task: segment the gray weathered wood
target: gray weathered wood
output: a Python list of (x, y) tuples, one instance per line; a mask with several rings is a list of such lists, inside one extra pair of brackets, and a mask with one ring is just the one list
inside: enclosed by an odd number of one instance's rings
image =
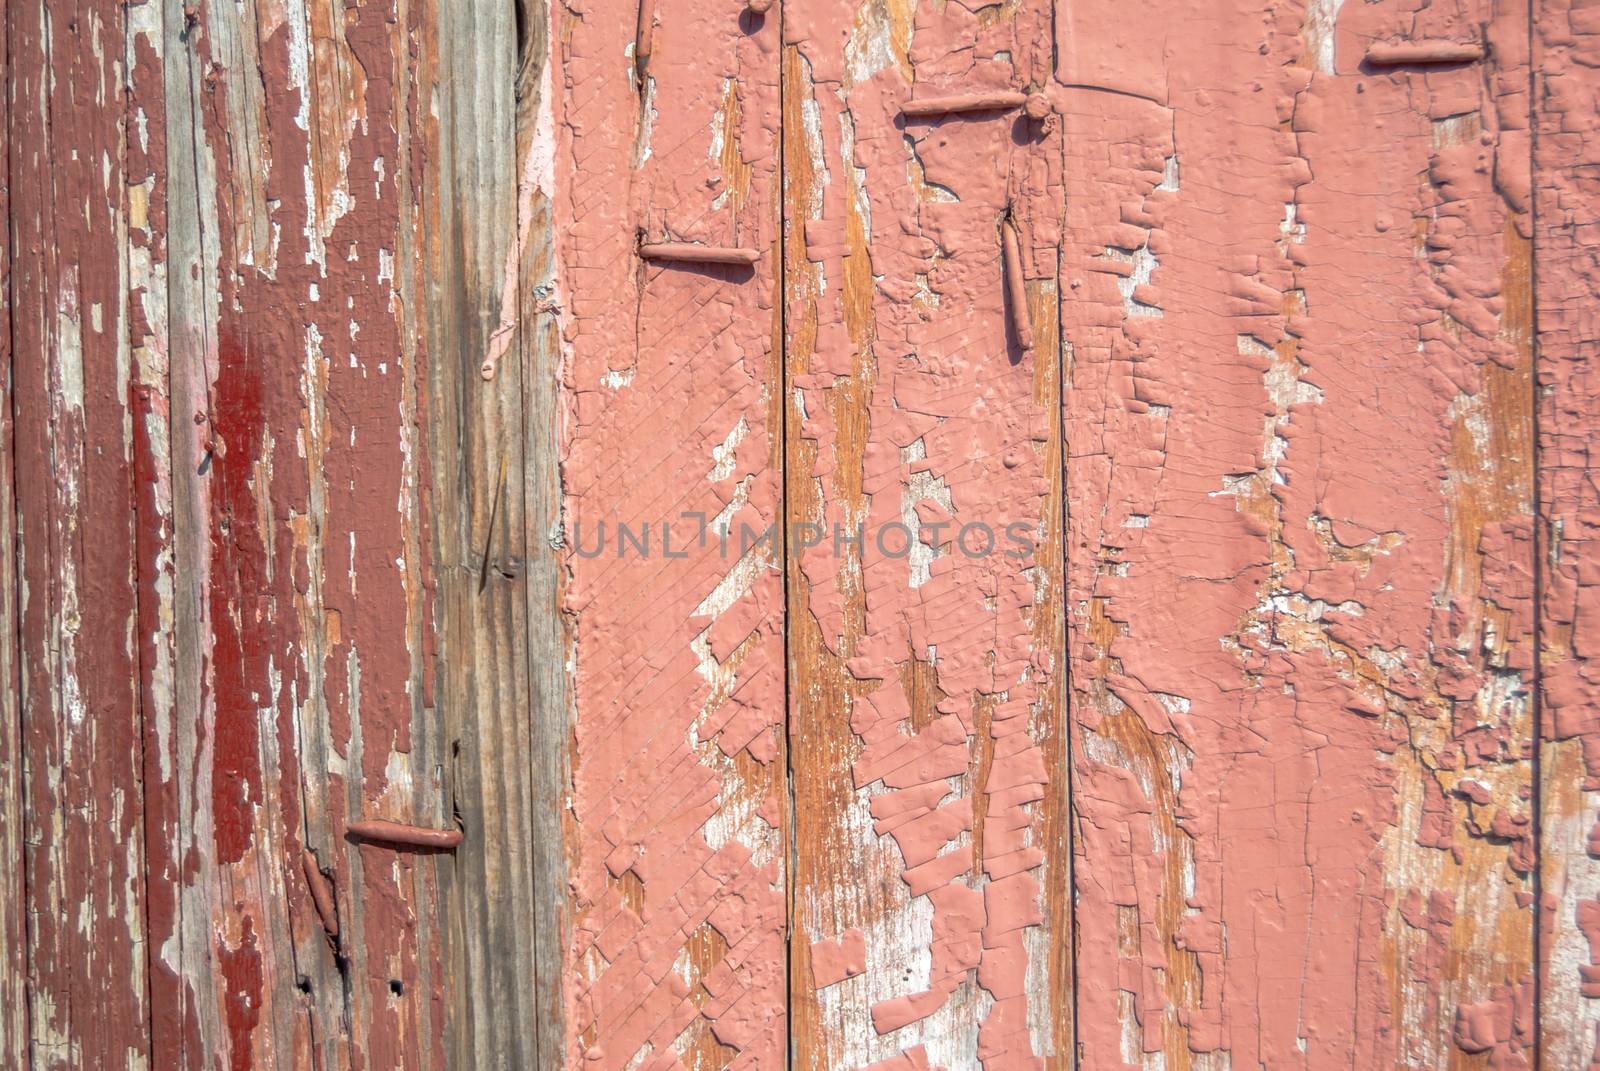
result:
[[(560, 1068), (560, 905), (563, 901), (559, 814), (565, 731), (565, 641), (558, 614), (560, 569), (548, 533), (560, 530), (554, 341), (548, 329), (529, 333), (549, 270), (549, 215), (523, 174), (544, 91), (547, 11), (533, 2), (518, 15), (512, 5), (448, 5), (439, 10), (437, 95), (439, 207), (427, 218), (426, 254), (432, 263), (428, 308), (428, 342), (435, 398), (430, 437), (439, 587), (439, 709), (445, 725), (447, 782), (467, 838), (444, 877), (451, 1061), (461, 1067)], [(498, 368), (487, 382), (478, 369), (493, 350)]]

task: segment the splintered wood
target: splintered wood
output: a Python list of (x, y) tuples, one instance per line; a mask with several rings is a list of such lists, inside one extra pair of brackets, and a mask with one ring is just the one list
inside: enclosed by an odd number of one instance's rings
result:
[(1600, 16), (1578, 0), (1284, 0), (1240, 2), (781, 0), (13, 1), (0, 44), (6, 150), (0, 542), (0, 1062), (9, 1067), (504, 1067), (606, 1071), (1224, 1071), (1231, 1068), (1576, 1069), (1600, 1065), (1600, 487), (1590, 445), (1599, 432)]

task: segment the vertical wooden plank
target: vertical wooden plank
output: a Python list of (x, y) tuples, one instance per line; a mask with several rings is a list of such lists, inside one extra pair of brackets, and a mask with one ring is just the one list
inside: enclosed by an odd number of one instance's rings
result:
[[(560, 296), (553, 239), (557, 140), (557, 86), (552, 58), (558, 22), (566, 11), (541, 0), (519, 0), (516, 146), (520, 165), (517, 188), (519, 358), (522, 362), (523, 540), (525, 548), (527, 630), (524, 639), (531, 699), (527, 706), (532, 747), (528, 763), (532, 821), (525, 837), (532, 854), (535, 893), (531, 918), (534, 972), (531, 994), (538, 1050), (534, 1068), (557, 1071), (568, 1065), (567, 1011), (562, 978), (572, 921), (569, 907), (567, 806), (572, 788), (570, 752), (572, 727), (574, 640), (570, 617), (564, 612), (567, 568), (562, 535), (564, 525), (561, 466), (564, 401), (561, 393), (563, 358), (559, 325)], [(507, 480), (507, 495), (519, 485)]]
[(10, 110), (13, 98), (8, 26), (0, 35), (0, 129), (7, 132), (6, 146), (0, 148), (6, 182), (0, 192), (0, 217), (8, 222), (0, 240), (0, 860), (5, 860), (6, 884), (0, 896), (0, 1062), (19, 1068), (27, 1065), (29, 1049), (27, 950), (28, 921), (25, 852), (24, 750), (21, 737), (19, 655), (17, 510), (14, 477), (14, 359), (11, 307), (13, 293), (12, 212), (10, 190), (15, 181)]
[(1600, 381), (1595, 380), (1594, 347), (1600, 336), (1593, 310), (1600, 269), (1594, 238), (1600, 217), (1600, 139), (1593, 120), (1600, 103), (1600, 27), (1584, 6), (1551, 0), (1535, 6), (1534, 259), (1539, 388), (1539, 480), (1541, 717), (1541, 871), (1544, 906), (1541, 940), (1542, 996), (1538, 1020), (1544, 1068), (1585, 1067), (1600, 1062), (1600, 879), (1594, 859), (1600, 819), (1600, 659), (1595, 659), (1596, 541), (1600, 526), (1592, 453), (1600, 425)]
[(149, 1059), (144, 952), (145, 913), (134, 550), (123, 110), (123, 6), (110, 3), (19, 3), (8, 6), (12, 365), (18, 517), (21, 702), (26, 850), (21, 857), (29, 922), (27, 960), (30, 1063), (47, 1067), (126, 1065)]
[[(572, 937), (566, 952), (568, 1066), (713, 1069), (781, 1067), (786, 1047), (784, 980), (785, 879), (781, 507), (781, 340), (776, 294), (779, 261), (779, 12), (748, 13), (742, 0), (661, 0), (643, 5), (649, 59), (637, 53), (638, 0), (588, 0), (567, 7), (557, 30), (557, 281), (565, 396), (563, 462), (568, 611), (574, 616), (576, 644), (571, 806)], [(643, 259), (641, 244), (679, 241), (752, 250), (751, 267)]]
[[(204, 977), (206, 958), (195, 918), (193, 849), (195, 808), (182, 771), (193, 767), (192, 732), (185, 735), (179, 697), (179, 562), (192, 563), (193, 538), (180, 542), (176, 533), (175, 495), (191, 474), (182, 470), (197, 462), (195, 424), (173, 383), (173, 365), (194, 359), (181, 334), (175, 347), (168, 316), (169, 268), (174, 248), (180, 264), (191, 263), (185, 252), (196, 229), (185, 212), (172, 224), (167, 102), (169, 29), (162, 4), (146, 3), (127, 6), (126, 55), (126, 195), (128, 207), (128, 291), (132, 389), (130, 396), (136, 517), (134, 570), (138, 591), (138, 660), (147, 901), (146, 967), (150, 992), (150, 1061), (159, 1067), (200, 1067), (211, 1018), (198, 1007), (195, 981)], [(186, 586), (203, 587), (203, 572), (185, 570)], [(179, 278), (176, 290), (184, 297), (191, 279)], [(186, 66), (180, 41), (176, 52), (180, 70)], [(193, 205), (192, 190), (180, 204)], [(191, 183), (178, 186), (182, 198)], [(180, 137), (189, 124), (179, 120)]]
[[(445, 1059), (434, 859), (348, 838), (349, 821), (372, 816), (446, 827), (441, 734), (434, 709), (432, 536), (422, 494), (430, 479), (422, 208), (440, 182), (427, 168), (438, 16), (427, 4), (342, 5), (320, 2), (283, 5), (33, 5), (7, 14), (6, 129), (21, 151), (7, 163), (21, 261), (7, 264), (7, 344), (19, 376), (15, 462), (7, 425), (4, 462), (30, 485), (14, 515), (0, 492), (6, 545), (16, 515), (27, 543), (0, 567), (0, 592), (21, 592), (23, 674), (0, 750), (17, 809), (0, 812), (0, 843), (18, 840), (18, 891), (32, 921), (26, 940), (0, 925), (0, 996), (13, 981), (0, 1043), (39, 1064), (436, 1066)], [(552, 602), (553, 549), (545, 551), (542, 596)], [(332, 911), (313, 904), (312, 885), (332, 891)], [(7, 646), (0, 672), (16, 672)]]
[[(440, 593), (441, 713), (446, 724), (449, 798), (470, 834), (445, 874), (449, 916), (450, 1052), (453, 1067), (563, 1068), (559, 993), (561, 945), (538, 905), (564, 899), (560, 828), (542, 828), (541, 818), (560, 816), (561, 796), (539, 795), (533, 771), (566, 755), (565, 696), (535, 689), (535, 681), (565, 681), (568, 657), (556, 594), (543, 586), (558, 560), (547, 534), (549, 522), (526, 489), (554, 484), (559, 460), (553, 439), (558, 414), (552, 400), (530, 398), (560, 374), (554, 346), (533, 341), (537, 318), (532, 309), (551, 246), (548, 214), (553, 132), (549, 127), (549, 8), (543, 4), (439, 4), (438, 97), (431, 186), (439, 193), (428, 214), (429, 326), (434, 402), (430, 429)], [(537, 116), (546, 122), (537, 144), (527, 131)], [(541, 432), (552, 440), (533, 449), (525, 440)], [(479, 366), (490, 359), (496, 367), (486, 382)]]
[[(1057, 23), (1069, 186), (1063, 317), (1072, 358), (1068, 384), (1069, 574), (1078, 838), (1079, 1012), (1086, 1067), (1527, 1066), (1531, 1041), (1532, 448), (1527, 199), (1526, 9), (1515, 4), (1287, 5), (1272, 10), (1151, 8), (1074, 0)], [(1371, 43), (1438, 40), (1485, 45), (1489, 61), (1378, 66), (1364, 61)]]
[[(962, 114), (903, 117), (903, 102), (939, 96), (1040, 90), (1051, 78), (1051, 7), (1041, 2), (990, 8), (869, 2), (807, 5), (785, 12), (786, 338), (790, 384), (787, 440), (795, 863), (790, 981), (796, 1066), (820, 1069), (1073, 1067), (1070, 893), (1061, 557), (1062, 522), (1056, 276), (1063, 198), (1059, 123), (1009, 105)], [(1002, 253), (1003, 225), (1019, 234), (1019, 264), (1008, 266)], [(1011, 267), (1027, 282), (1024, 309), (1005, 282)], [(1013, 313), (1030, 324), (1032, 349), (1008, 323)]]
[[(145, 546), (155, 660), (170, 647), (171, 667), (145, 684), (158, 709), (146, 761), (163, 793), (148, 823), (163, 852), (163, 879), (179, 883), (160, 913), (163, 1059), (181, 1065), (307, 1063), (408, 1067), (440, 1064), (442, 1020), (433, 859), (347, 838), (350, 821), (375, 816), (438, 827), (446, 822), (432, 693), (429, 541), (421, 494), (426, 475), (418, 199), (419, 39), (432, 31), (423, 6), (396, 4), (203, 5), (137, 12), (134, 48), (148, 50), (156, 78), (135, 78), (134, 105), (149, 114), (164, 86), (164, 116), (142, 115), (138, 129), (166, 136), (165, 154), (147, 147), (154, 217), (136, 261), (152, 282), (167, 284), (165, 324), (150, 326), (139, 372), (151, 389), (145, 442), (154, 488), (144, 504), (153, 528), (171, 518), (170, 544)], [(310, 883), (327, 884), (337, 905), (326, 914), (314, 906)]]

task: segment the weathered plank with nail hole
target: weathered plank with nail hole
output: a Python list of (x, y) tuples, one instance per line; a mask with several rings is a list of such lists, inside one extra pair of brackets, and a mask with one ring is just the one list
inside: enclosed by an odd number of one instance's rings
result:
[[(21, 700), (21, 788), (0, 811), (0, 848), (12, 843), (11, 800), (24, 800), (26, 847), (12, 867), (31, 918), (23, 950), (13, 945), (10, 911), (0, 919), (4, 963), (23, 962), (27, 996), (17, 1001), (10, 969), (0, 981), (4, 1051), (29, 1066), (440, 1066), (443, 1009), (435, 859), (345, 837), (347, 824), (365, 818), (450, 827), (433, 693), (432, 556), (424, 500), (428, 485), (422, 237), (435, 15), (427, 5), (105, 3), (18, 4), (7, 9), (10, 370), (16, 420), (5, 439), (18, 479), (19, 587), (0, 577), (20, 616)], [(8, 734), (0, 737), (0, 769), (17, 774)]]
[(426, 215), (433, 392), (430, 432), (439, 586), (440, 696), (449, 798), (468, 835), (443, 873), (447, 909), (449, 1057), (454, 1067), (565, 1068), (560, 984), (562, 907), (566, 900), (560, 815), (564, 806), (569, 642), (559, 610), (560, 565), (550, 533), (559, 531), (556, 437), (559, 352), (535, 306), (550, 293), (552, 154), (549, 11), (542, 2), (517, 5), (450, 5), (439, 8), (436, 143), (429, 186), (439, 193)]

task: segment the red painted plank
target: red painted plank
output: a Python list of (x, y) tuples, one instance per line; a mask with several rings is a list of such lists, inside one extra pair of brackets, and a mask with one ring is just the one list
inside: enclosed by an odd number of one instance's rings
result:
[[(25, 852), (24, 753), (21, 739), (19, 657), (17, 510), (15, 496), (13, 376), (0, 377), (0, 860), (8, 861), (4, 887), (0, 894), (0, 1062), (21, 1068), (27, 1060), (29, 1029), (27, 997), (27, 902), (25, 869), (21, 864)], [(8, 35), (0, 35), (0, 104), (0, 130), (7, 133), (6, 145), (0, 148), (0, 160), (6, 180), (0, 187), (0, 216), (9, 222), (0, 243), (0, 366), (10, 369), (14, 359), (11, 304), (13, 269), (12, 237), (10, 107), (12, 78)]]
[(10, 61), (11, 314), (19, 557), (23, 765), (27, 844), (21, 860), (29, 920), (27, 960), (32, 1064), (43, 1067), (118, 1066), (148, 1058), (140, 735), (127, 320), (122, 90), (123, 30), (120, 3), (15, 3), (7, 8)]
[[(208, 763), (214, 888), (234, 890), (215, 920), (224, 1052), (253, 1063), (310, 1058), (386, 1068), (436, 1065), (440, 981), (431, 858), (345, 837), (348, 823), (372, 817), (438, 826), (446, 821), (437, 761), (415, 766), (415, 727), (424, 724), (427, 605), (422, 559), (419, 387), (412, 220), (410, 34), (397, 4), (343, 9), (299, 4), (234, 25), (231, 13), (213, 13), (198, 34), (202, 57), (227, 65), (234, 77), (207, 82), (203, 91), (205, 149), (216, 174), (217, 306), (205, 460), (210, 498), (207, 700), (214, 719)], [(341, 924), (336, 961), (305, 880), (301, 856), (308, 847), (332, 879)], [(253, 67), (228, 57), (238, 34), (260, 53)], [(255, 137), (241, 144), (230, 133), (239, 112), (253, 115)]]

